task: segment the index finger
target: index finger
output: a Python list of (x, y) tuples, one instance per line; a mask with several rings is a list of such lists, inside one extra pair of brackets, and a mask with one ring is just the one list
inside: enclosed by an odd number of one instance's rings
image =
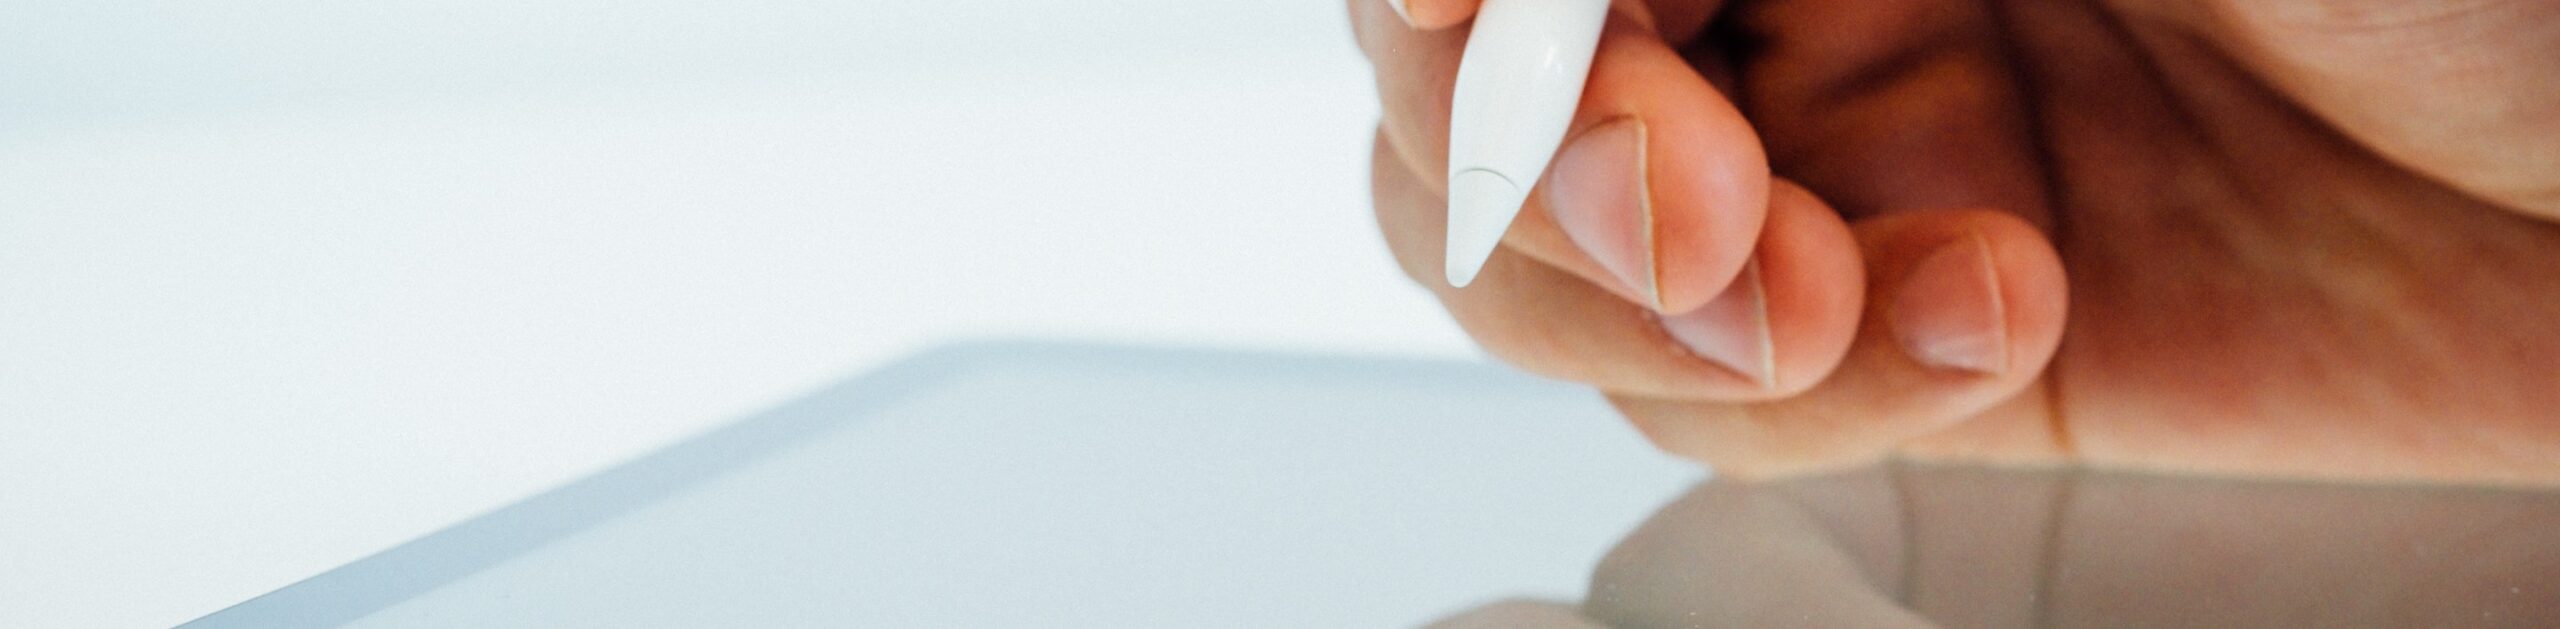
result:
[[(1650, 4), (1619, 1), (1601, 39), (1562, 156), (1504, 237), (1504, 246), (1604, 286), (1662, 313), (1682, 313), (1706, 304), (1736, 277), (1757, 239), (1769, 200), (1769, 170), (1759, 140), (1737, 108), (1664, 40)], [(1381, 0), (1353, 0), (1351, 7), (1361, 45), (1374, 64), (1383, 113), (1381, 125), (1398, 162), (1434, 193), (1444, 195), (1450, 104), (1467, 28), (1424, 30), (1409, 27)], [(1715, 0), (1683, 2), (1685, 8), (1713, 7)], [(1575, 146), (1597, 147), (1573, 160)], [(1584, 138), (1611, 140), (1577, 145)], [(1589, 133), (1607, 127), (1613, 134)]]

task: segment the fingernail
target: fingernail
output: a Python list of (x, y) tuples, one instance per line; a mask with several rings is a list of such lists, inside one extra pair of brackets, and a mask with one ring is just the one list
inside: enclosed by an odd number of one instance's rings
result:
[(1384, 0), (1399, 17), (1405, 23), (1410, 27), (1413, 26), (1413, 21), (1409, 13), (1407, 6), (1408, 0)]
[(1699, 357), (1742, 376), (1765, 389), (1775, 389), (1773, 344), (1768, 321), (1765, 291), (1756, 259), (1745, 265), (1730, 287), (1702, 307), (1689, 312), (1661, 317), (1662, 324), (1671, 337)]
[(1898, 293), (1889, 320), (1892, 331), (1904, 350), (1918, 362), (1936, 368), (1988, 374), (2003, 373), (2008, 361), (2005, 307), (1988, 243), (1977, 233), (1952, 242), (1931, 253), (1910, 268)]
[(1560, 151), (1543, 186), (1547, 209), (1568, 238), (1657, 312), (1662, 309), (1656, 264), (1654, 230), (1645, 151), (1645, 127), (1637, 117), (1614, 118), (1579, 134)]

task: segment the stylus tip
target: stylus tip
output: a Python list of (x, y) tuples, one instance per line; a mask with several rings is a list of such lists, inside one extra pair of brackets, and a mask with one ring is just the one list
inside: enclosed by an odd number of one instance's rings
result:
[(1497, 173), (1481, 169), (1463, 171), (1453, 175), (1449, 183), (1448, 227), (1445, 254), (1446, 278), (1453, 287), (1465, 287), (1473, 281), (1498, 245), (1525, 198), (1525, 192)]

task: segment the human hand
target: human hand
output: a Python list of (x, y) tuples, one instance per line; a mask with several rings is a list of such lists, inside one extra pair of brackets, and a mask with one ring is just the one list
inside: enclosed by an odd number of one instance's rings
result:
[(1400, 263), (1491, 353), (1536, 373), (1595, 384), (1656, 444), (1739, 477), (1799, 473), (1900, 457), (2111, 466), (2214, 473), (2508, 483), (2560, 483), (2560, 237), (2560, 4), (2520, 0), (2412, 4), (2383, 0), (2030, 1), (1628, 0), (1617, 4), (1564, 149), (1475, 284), (1454, 290), (1439, 278), (1448, 97), (1474, 0), (1409, 0), (1410, 24), (1382, 0), (1349, 1), (1361, 46), (1375, 65), (1384, 112), (1372, 169), (1379, 221)]

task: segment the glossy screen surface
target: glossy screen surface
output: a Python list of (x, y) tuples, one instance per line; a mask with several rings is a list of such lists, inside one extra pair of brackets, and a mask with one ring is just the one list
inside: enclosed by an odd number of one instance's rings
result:
[(362, 627), (529, 626), (1382, 626), (1418, 624), (1491, 598), (1524, 594), (1577, 598), (1595, 561), (1626, 530), (1703, 474), (1654, 452), (1592, 393), (1482, 365), (1056, 346), (962, 347), (915, 359), (524, 503), (204, 619), (205, 626), (348, 621)]
[(585, 626), (912, 626), (1271, 627), (1408, 626), (1451, 619), (1450, 627), (1759, 626), (2215, 626), (2560, 626), (2560, 493), (2523, 489), (2354, 485), (2182, 477), (2099, 471), (1993, 469), (1902, 464), (1758, 484), (1715, 478), (1654, 452), (1589, 392), (1475, 364), (1015, 344), (964, 347), (923, 356), (200, 620), (199, 626), (522, 627)]

